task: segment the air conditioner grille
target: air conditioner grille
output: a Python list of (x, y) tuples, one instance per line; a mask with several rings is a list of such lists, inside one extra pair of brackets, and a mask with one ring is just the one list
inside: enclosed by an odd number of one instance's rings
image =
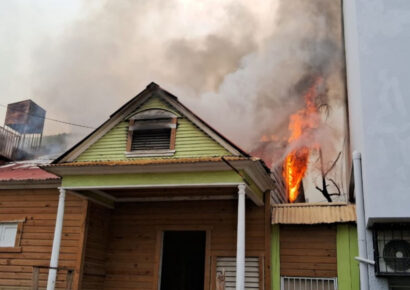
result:
[(379, 275), (394, 276), (410, 276), (410, 227), (402, 225), (401, 226), (393, 225), (388, 226), (384, 225), (383, 227), (377, 226), (374, 232), (375, 249), (376, 269), (376, 273)]

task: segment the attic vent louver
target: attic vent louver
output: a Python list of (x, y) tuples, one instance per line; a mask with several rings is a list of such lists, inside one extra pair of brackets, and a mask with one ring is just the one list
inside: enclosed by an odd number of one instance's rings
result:
[(177, 121), (177, 116), (170, 112), (158, 109), (150, 109), (138, 113), (131, 117), (129, 121), (129, 127), (127, 145), (127, 150), (125, 153), (127, 157), (162, 156), (173, 156), (175, 153), (175, 145)]
[(153, 150), (170, 149), (171, 128), (166, 128), (162, 129), (140, 130), (135, 130), (133, 133), (131, 148), (132, 151), (141, 150)]

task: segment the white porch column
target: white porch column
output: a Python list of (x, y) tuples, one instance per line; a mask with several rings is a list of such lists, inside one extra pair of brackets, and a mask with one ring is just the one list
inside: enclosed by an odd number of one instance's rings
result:
[(238, 187), (238, 204), (237, 227), (237, 244), (236, 267), (236, 290), (245, 290), (245, 193), (246, 185), (241, 183)]
[(59, 188), (60, 193), (56, 219), (56, 223), (55, 228), (54, 237), (51, 256), (49, 273), (48, 277), (47, 290), (54, 290), (56, 281), (57, 273), (58, 261), (59, 257), (61, 240), (63, 224), (64, 215), (65, 199), (65, 193), (66, 193), (64, 188)]

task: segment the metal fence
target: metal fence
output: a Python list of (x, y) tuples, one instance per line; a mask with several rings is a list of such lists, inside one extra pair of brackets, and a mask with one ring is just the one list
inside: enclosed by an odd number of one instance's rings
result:
[(281, 277), (281, 290), (338, 290), (337, 283), (337, 278), (321, 278), (301, 277)]
[(0, 155), (5, 157), (9, 159), (13, 159), (14, 155), (17, 151), (19, 145), (20, 139), (20, 135), (14, 133), (2, 127), (0, 127)]

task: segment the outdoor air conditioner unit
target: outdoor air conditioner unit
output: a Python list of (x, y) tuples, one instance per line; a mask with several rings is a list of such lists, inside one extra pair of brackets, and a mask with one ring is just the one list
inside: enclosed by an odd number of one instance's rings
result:
[(375, 268), (377, 276), (410, 276), (410, 224), (376, 224), (373, 231), (374, 251), (376, 263)]

